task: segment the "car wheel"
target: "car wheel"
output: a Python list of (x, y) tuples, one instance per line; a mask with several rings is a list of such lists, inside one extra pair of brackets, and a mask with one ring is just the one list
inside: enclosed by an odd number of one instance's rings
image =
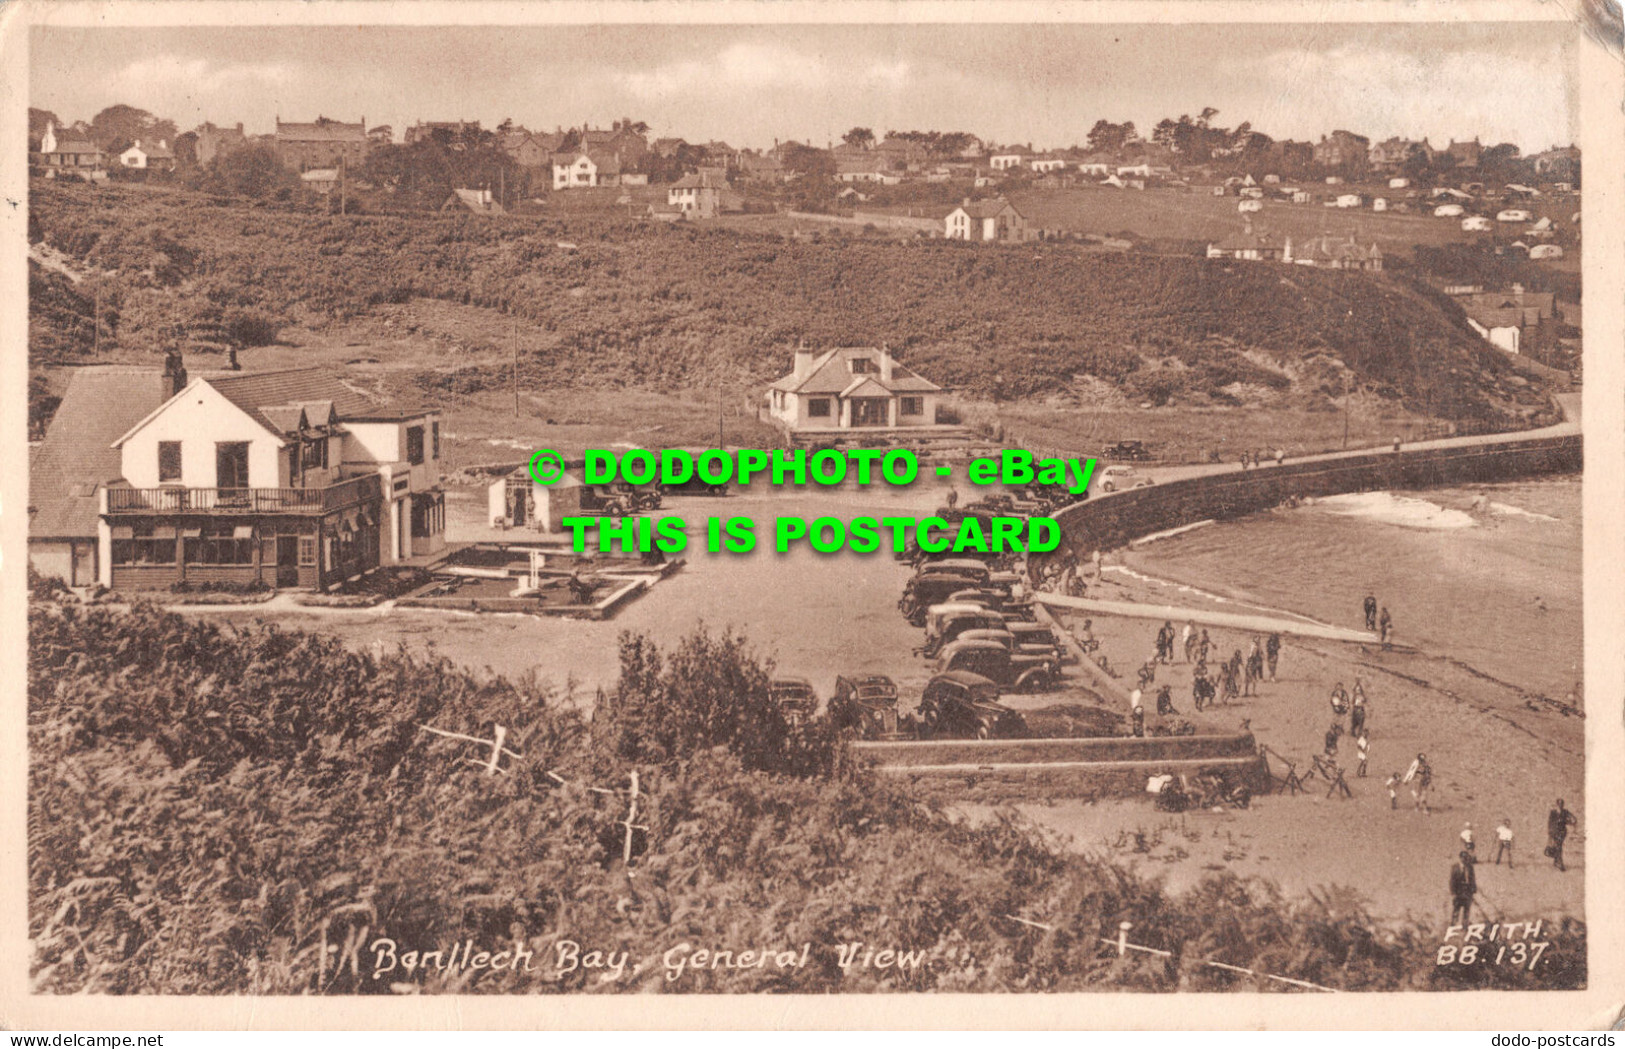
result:
[(1113, 492), (1116, 488), (1115, 483), (1111, 481), (1104, 481), (1101, 486), (1101, 490), (1105, 492)]

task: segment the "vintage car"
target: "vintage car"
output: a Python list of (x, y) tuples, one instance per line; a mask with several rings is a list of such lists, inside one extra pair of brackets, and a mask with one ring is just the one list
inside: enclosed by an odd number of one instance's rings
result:
[(948, 596), (947, 603), (973, 604), (999, 612), (1008, 620), (1016, 620), (1030, 622), (1036, 619), (1035, 603), (1029, 598), (1015, 599), (1000, 590), (976, 588), (953, 592)]
[(1120, 488), (1145, 487), (1154, 484), (1151, 479), (1137, 473), (1133, 467), (1115, 465), (1107, 467), (1097, 475), (1099, 489), (1104, 492), (1112, 492)]
[(955, 557), (924, 562), (916, 568), (916, 577), (940, 574), (951, 574), (975, 578), (975, 587), (984, 589), (993, 588), (1007, 591), (1019, 580), (1015, 572), (997, 570), (987, 562), (965, 557)]
[(633, 510), (632, 501), (609, 485), (584, 485), (579, 490), (580, 506), (584, 512), (600, 514), (606, 516), (621, 516)]
[(726, 482), (718, 484), (707, 482), (696, 477), (692, 477), (680, 483), (661, 484), (660, 488), (665, 494), (688, 495), (700, 495), (721, 497), (729, 495), (729, 486)]
[(960, 639), (944, 645), (937, 654), (935, 668), (937, 674), (962, 670), (986, 677), (1005, 690), (1035, 692), (1050, 690), (1060, 683), (1060, 659), (1046, 655), (1030, 655), (1014, 652), (1006, 645), (994, 640)]
[(1005, 629), (1013, 634), (1021, 651), (1027, 654), (1041, 654), (1052, 653), (1060, 662), (1066, 662), (1069, 658), (1066, 647), (1050, 626), (1033, 622), (1012, 621), (1007, 618)]
[(967, 631), (984, 630), (1004, 630), (1005, 618), (996, 611), (979, 606), (957, 603), (950, 603), (929, 607), (925, 623), (926, 633), (922, 646), (914, 650), (915, 654), (929, 659), (934, 658), (944, 646), (956, 640)]
[(984, 676), (960, 670), (936, 674), (927, 685), (919, 705), (919, 737), (929, 739), (988, 738), (1021, 738), (1027, 735), (1027, 726), (1021, 714), (997, 702), (1000, 694), (998, 685)]
[(772, 680), (769, 686), (769, 695), (792, 724), (798, 724), (813, 717), (817, 711), (818, 697), (810, 681), (801, 677), (785, 677)]
[(1151, 454), (1144, 441), (1138, 440), (1122, 440), (1105, 447), (1103, 451), (1103, 458), (1113, 460), (1147, 461), (1151, 459)]
[(632, 510), (636, 511), (660, 509), (663, 501), (661, 487), (654, 483), (635, 485), (623, 481), (615, 483), (612, 487), (617, 494)]
[(928, 612), (932, 606), (945, 603), (951, 594), (965, 590), (977, 588), (978, 584), (974, 577), (956, 574), (935, 573), (918, 575), (909, 580), (897, 607), (913, 626), (925, 626)]
[(881, 674), (837, 678), (834, 694), (829, 703), (829, 715), (837, 728), (851, 730), (862, 740), (879, 741), (911, 740), (917, 738), (917, 722), (913, 716), (899, 713), (897, 688), (890, 678)]

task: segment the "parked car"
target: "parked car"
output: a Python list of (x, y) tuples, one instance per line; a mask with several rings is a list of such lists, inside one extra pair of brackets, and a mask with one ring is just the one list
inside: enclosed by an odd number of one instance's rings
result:
[(1011, 621), (1007, 616), (1005, 629), (1013, 635), (1020, 650), (1025, 654), (1052, 655), (1059, 662), (1065, 662), (1067, 658), (1067, 649), (1050, 626), (1033, 622)]
[(978, 605), (1000, 613), (1008, 620), (1035, 621), (1037, 616), (1031, 599), (1014, 600), (1009, 594), (993, 589), (968, 589), (950, 594), (948, 599), (949, 603), (965, 603)]
[(915, 654), (930, 659), (936, 657), (943, 647), (956, 640), (967, 631), (990, 629), (1003, 630), (1005, 625), (1005, 618), (996, 611), (984, 607), (955, 603), (932, 606), (925, 622), (926, 632), (923, 645), (915, 650)]
[(1019, 713), (999, 703), (999, 686), (992, 680), (971, 672), (956, 670), (937, 674), (927, 685), (919, 705), (919, 734), (921, 738), (953, 739), (958, 738), (1022, 738), (1028, 734), (1024, 718)]
[(1140, 474), (1132, 467), (1120, 465), (1112, 465), (1096, 474), (1098, 486), (1102, 492), (1113, 492), (1120, 488), (1141, 487), (1149, 486), (1153, 483), (1151, 479)]
[(769, 686), (769, 695), (792, 724), (798, 724), (816, 715), (819, 697), (808, 679), (801, 677), (786, 677), (772, 680)]
[(945, 604), (953, 593), (980, 587), (979, 581), (973, 576), (954, 573), (935, 573), (917, 575), (909, 580), (897, 607), (910, 624), (918, 627), (926, 625), (927, 613), (932, 606)]
[(634, 485), (623, 481), (615, 483), (612, 487), (619, 497), (634, 511), (651, 510), (660, 509), (663, 503), (662, 491), (660, 485), (653, 483)]
[(1123, 440), (1105, 447), (1103, 457), (1107, 459), (1123, 460), (1146, 461), (1151, 459), (1151, 454), (1145, 443), (1140, 440)]
[(997, 572), (984, 561), (957, 557), (924, 562), (916, 569), (916, 577), (940, 574), (952, 574), (970, 577), (977, 580), (976, 585), (983, 588), (1009, 588), (1017, 579), (1014, 573)]
[(890, 741), (916, 739), (918, 735), (918, 724), (913, 716), (899, 713), (897, 688), (890, 678), (882, 675), (837, 677), (834, 695), (829, 702), (829, 715), (838, 728), (854, 731), (859, 739), (873, 741)]
[(1006, 646), (992, 640), (958, 640), (946, 644), (937, 654), (935, 668), (938, 674), (959, 669), (981, 675), (1006, 690), (1035, 692), (1046, 691), (1056, 686), (1060, 680), (1059, 659), (1051, 656), (1032, 656), (1014, 653)]
[(697, 477), (692, 477), (684, 482), (673, 484), (661, 484), (660, 488), (665, 494), (697, 495), (714, 496), (721, 497), (729, 494), (729, 486), (726, 482), (718, 484), (714, 484), (701, 480)]
[(621, 516), (633, 510), (631, 502), (626, 496), (607, 485), (585, 485), (580, 490), (580, 503), (582, 511), (608, 516)]

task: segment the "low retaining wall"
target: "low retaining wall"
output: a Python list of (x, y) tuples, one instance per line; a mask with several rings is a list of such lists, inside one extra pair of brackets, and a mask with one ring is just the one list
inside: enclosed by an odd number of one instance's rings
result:
[(1141, 795), (1150, 776), (1167, 773), (1188, 775), (1220, 774), (1260, 792), (1268, 787), (1269, 774), (1251, 733), (1233, 735), (941, 741), (853, 744), (855, 756), (875, 763), (877, 774), (907, 779), (913, 792), (922, 796), (940, 795), (944, 801), (1001, 801)]
[(854, 755), (887, 766), (971, 765), (1060, 762), (1125, 762), (1250, 757), (1257, 753), (1256, 742), (1250, 733), (1220, 735), (986, 740), (955, 740), (904, 742), (854, 742)]
[(1224, 520), (1275, 507), (1293, 498), (1316, 497), (1386, 489), (1416, 489), (1466, 483), (1493, 482), (1534, 475), (1578, 471), (1583, 463), (1582, 438), (1577, 433), (1538, 437), (1327, 457), (1201, 476), (1096, 496), (1054, 514), (1075, 554), (1120, 547), (1141, 536), (1210, 519)]

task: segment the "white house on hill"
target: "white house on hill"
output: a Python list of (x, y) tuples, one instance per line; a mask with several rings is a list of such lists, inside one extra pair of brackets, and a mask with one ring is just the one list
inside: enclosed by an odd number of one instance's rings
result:
[(884, 346), (839, 348), (818, 352), (802, 349), (795, 352), (793, 372), (770, 385), (768, 395), (771, 416), (793, 431), (842, 430), (860, 428), (924, 427), (936, 425), (937, 404), (943, 389), (897, 362)]

